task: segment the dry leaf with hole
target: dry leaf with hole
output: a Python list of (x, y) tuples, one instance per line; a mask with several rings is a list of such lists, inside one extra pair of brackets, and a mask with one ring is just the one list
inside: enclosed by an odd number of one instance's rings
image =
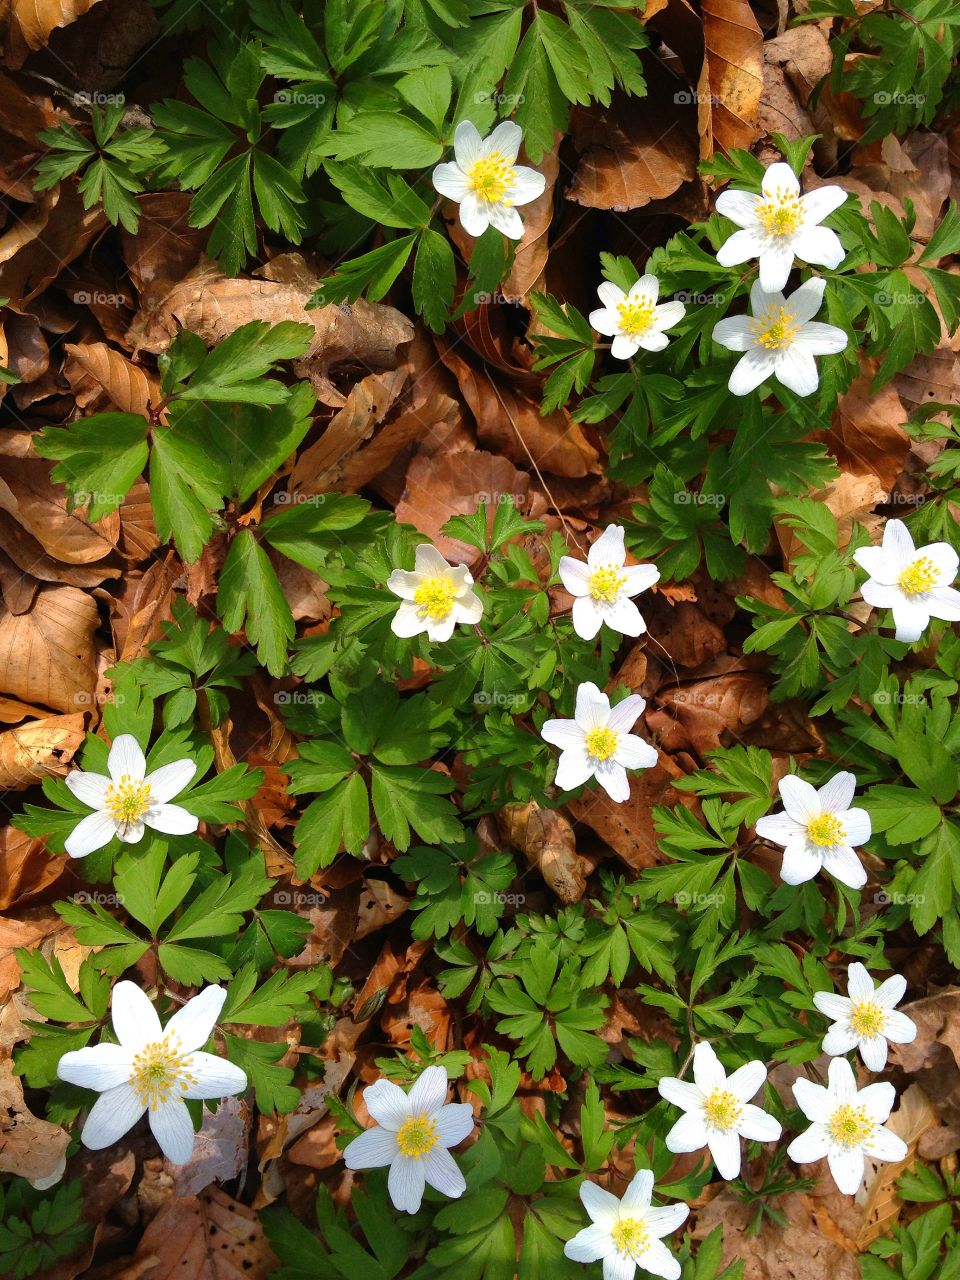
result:
[[(265, 1280), (276, 1272), (278, 1264), (255, 1213), (219, 1189), (211, 1189), (201, 1195), (170, 1199), (147, 1227), (132, 1264), (139, 1280)], [(115, 1274), (115, 1280), (122, 1280), (126, 1269)]]
[(83, 743), (85, 736), (85, 715), (79, 712), (72, 715), (53, 716), (31, 721), (21, 726), (0, 733), (0, 790), (22, 790), (39, 782), (46, 776), (64, 776), (71, 761)]

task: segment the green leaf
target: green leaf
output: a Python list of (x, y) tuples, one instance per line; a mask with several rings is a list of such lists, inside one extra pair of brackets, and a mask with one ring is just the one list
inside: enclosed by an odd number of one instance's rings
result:
[(235, 537), (222, 570), (217, 598), (217, 608), (226, 628), (235, 634), (246, 624), (246, 634), (251, 643), (256, 645), (259, 659), (272, 675), (282, 675), (287, 666), (287, 647), (296, 632), (290, 608), (270, 561), (251, 530), (243, 529)]
[(34, 438), (36, 451), (43, 458), (58, 460), (51, 473), (52, 479), (66, 487), (74, 504), (80, 507), (87, 506), (88, 520), (95, 522), (116, 509), (145, 468), (148, 456), (147, 436), (150, 425), (139, 415), (110, 412), (91, 416), (65, 427), (48, 427)]

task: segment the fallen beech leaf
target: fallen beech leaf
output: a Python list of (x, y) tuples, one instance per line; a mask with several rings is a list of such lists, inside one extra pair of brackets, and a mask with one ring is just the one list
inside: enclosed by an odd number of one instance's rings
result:
[(529, 866), (538, 872), (562, 903), (580, 902), (586, 887), (585, 863), (577, 854), (575, 835), (568, 819), (560, 810), (543, 809), (534, 800), (524, 804), (507, 805), (497, 813), (497, 824), (504, 838), (524, 855)]
[(94, 525), (77, 512), (67, 513), (64, 488), (50, 479), (51, 465), (44, 460), (31, 458), (19, 459), (2, 458), (0, 462), (0, 506), (18, 521), (37, 540), (51, 558), (69, 564), (84, 565), (99, 561), (112, 553), (116, 534), (119, 530), (119, 517), (114, 513)]
[(22, 1081), (13, 1073), (13, 1063), (8, 1057), (0, 1060), (0, 1172), (14, 1174), (32, 1181), (44, 1179), (52, 1175), (63, 1161), (71, 1137), (65, 1129), (33, 1115), (24, 1101)]
[(27, 701), (62, 711), (70, 711), (91, 706), (96, 683), (96, 667), (93, 634), (100, 622), (97, 607), (92, 597), (73, 587), (59, 587), (40, 590), (32, 607), (26, 614), (14, 615), (0, 605), (0, 690)]
[[(591, 828), (632, 870), (637, 871), (656, 865), (659, 859), (656, 835), (653, 828), (652, 809), (654, 805), (672, 806), (679, 803), (696, 809), (696, 802), (689, 794), (678, 791), (672, 784), (673, 780), (684, 775), (670, 756), (661, 751), (657, 765), (630, 776), (630, 798), (622, 803), (615, 803), (598, 787), (567, 803), (566, 807), (573, 819)], [(643, 732), (642, 727), (634, 732)]]
[(398, 521), (413, 525), (428, 537), (448, 560), (471, 565), (480, 558), (481, 552), (476, 547), (441, 534), (442, 526), (455, 515), (473, 514), (483, 502), (488, 507), (488, 526), (492, 526), (497, 504), (509, 501), (526, 512), (530, 505), (530, 478), (502, 456), (484, 451), (473, 450), (446, 455), (415, 457), (407, 471), (405, 492), (396, 507)]
[(909, 452), (910, 441), (902, 425), (909, 417), (895, 389), (889, 384), (875, 393), (870, 390), (873, 373), (868, 366), (839, 399), (828, 441), (842, 471), (863, 475), (875, 475), (888, 493), (892, 490)]
[(715, 146), (725, 151), (735, 148), (749, 148), (759, 135), (759, 108), (763, 85), (763, 36), (748, 0), (704, 0), (701, 6), (705, 47), (704, 73), (699, 83), (701, 158), (709, 158)]
[(864, 1184), (857, 1197), (863, 1208), (864, 1219), (857, 1241), (858, 1250), (863, 1251), (879, 1236), (889, 1231), (898, 1219), (903, 1205), (897, 1191), (896, 1182), (914, 1161), (921, 1137), (929, 1130), (938, 1127), (937, 1113), (927, 1096), (916, 1083), (912, 1083), (900, 1096), (898, 1106), (885, 1123), (885, 1127), (904, 1140), (908, 1149), (907, 1158), (901, 1162), (879, 1162), (868, 1160)]
[(66, 860), (49, 854), (43, 841), (28, 836), (12, 827), (8, 826), (0, 829), (0, 910), (4, 910), (11, 905), (37, 893), (60, 877), (66, 869)]
[(743, 672), (728, 674), (715, 679), (701, 681), (658, 695), (658, 701), (666, 713), (675, 720), (674, 733), (665, 733), (655, 712), (647, 717), (650, 729), (658, 733), (665, 748), (672, 751), (691, 749), (701, 755), (739, 740), (748, 727), (758, 721), (767, 707), (769, 700), (766, 678), (761, 673)]
[(248, 1142), (252, 1117), (249, 1105), (239, 1097), (228, 1097), (219, 1101), (215, 1112), (204, 1109), (202, 1127), (195, 1137), (193, 1153), (185, 1165), (169, 1166), (173, 1175), (178, 1196), (190, 1196), (198, 1194), (213, 1182), (231, 1180), (242, 1173), (248, 1162)]
[[(812, 499), (823, 502), (837, 519), (839, 532), (839, 546), (842, 550), (849, 541), (854, 521), (861, 523), (874, 535), (878, 534), (882, 523), (880, 518), (871, 514), (875, 506), (886, 501), (888, 491), (874, 473), (858, 475), (844, 470), (837, 479), (824, 489), (809, 493)], [(785, 568), (789, 569), (793, 555), (800, 550), (800, 543), (793, 531), (778, 521), (774, 527), (782, 550)]]
[(124, 412), (146, 416), (150, 403), (158, 403), (161, 397), (158, 380), (105, 343), (88, 344), (66, 344), (67, 359), (64, 369), (65, 375), (73, 388), (81, 381), (80, 371), (95, 380), (117, 408)]
[(545, 176), (546, 184), (544, 192), (523, 209), (523, 236), (518, 244), (512, 268), (500, 292), (511, 301), (526, 304), (528, 293), (541, 287), (548, 254), (548, 235), (553, 216), (555, 187), (559, 173), (558, 149), (562, 138), (558, 133), (552, 149), (545, 154), (540, 164), (534, 167)]
[(39, 212), (0, 236), (0, 263), (6, 263), (3, 273), (3, 291), (10, 299), (10, 305), (18, 309), (44, 292), (83, 251), (94, 237), (109, 224), (100, 206), (85, 210), (75, 184), (62, 184), (47, 194)]
[[(264, 1280), (276, 1272), (278, 1264), (255, 1212), (218, 1189), (210, 1189), (201, 1196), (170, 1199), (147, 1226), (132, 1264), (141, 1280)], [(129, 1267), (116, 1274), (114, 1280), (120, 1280), (131, 1271)], [(150, 1258), (154, 1259), (148, 1267), (139, 1265)]]
[(406, 372), (396, 370), (382, 374), (371, 374), (357, 382), (348, 395), (345, 403), (328, 424), (319, 440), (300, 454), (290, 476), (289, 487), (291, 492), (306, 495), (320, 494), (341, 486), (338, 482), (348, 459), (380, 424), (406, 383)]
[(577, 477), (600, 472), (599, 456), (580, 425), (563, 409), (542, 416), (536, 403), (516, 394), (510, 386), (494, 381), (488, 373), (476, 370), (448, 344), (437, 341), (442, 361), (456, 375), (462, 392), (476, 421), (478, 438), (492, 450), (501, 453), (520, 467), (534, 467), (560, 476)]
[(71, 760), (85, 739), (84, 714), (79, 712), (72, 715), (52, 716), (0, 733), (0, 790), (22, 790), (37, 783), (47, 776), (64, 776)]

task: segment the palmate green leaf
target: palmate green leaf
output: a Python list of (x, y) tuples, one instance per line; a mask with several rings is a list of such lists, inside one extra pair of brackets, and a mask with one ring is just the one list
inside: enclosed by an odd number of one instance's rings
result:
[(207, 111), (188, 103), (168, 101), (163, 104), (154, 104), (151, 110), (154, 121), (163, 134), (170, 156), (161, 169), (161, 175), (168, 180), (178, 180), (184, 189), (198, 189), (211, 178), (235, 144), (235, 135), (228, 125), (217, 119)]
[(159, 537), (164, 541), (174, 539), (183, 558), (188, 562), (197, 560), (213, 531), (212, 513), (222, 507), (226, 482), (217, 465), (202, 445), (185, 433), (178, 433), (175, 425), (156, 434), (150, 457), (150, 483), (151, 499)]
[(148, 422), (138, 415), (112, 412), (94, 415), (65, 427), (48, 427), (33, 439), (39, 456), (58, 461), (51, 474), (53, 480), (64, 485), (76, 506), (88, 506), (88, 519), (93, 522), (116, 510), (146, 466), (149, 451), (147, 442)]
[(403, 852), (409, 847), (412, 830), (429, 843), (456, 842), (463, 839), (464, 831), (455, 807), (446, 797), (454, 788), (453, 780), (435, 771), (409, 767), (376, 765), (371, 770), (371, 796), (376, 817), (384, 836)]
[(22, 973), (24, 986), (30, 993), (31, 1005), (45, 1018), (65, 1023), (98, 1021), (105, 1012), (109, 998), (110, 983), (104, 979), (94, 983), (92, 1004), (83, 994), (75, 994), (67, 981), (60, 963), (55, 955), (47, 959), (37, 951), (18, 949), (15, 954)]
[(240, 969), (230, 984), (221, 1019), (225, 1023), (272, 1027), (283, 1026), (292, 1019), (305, 1016), (314, 1008), (308, 996), (317, 982), (317, 974), (310, 969), (294, 973), (284, 969), (278, 970), (258, 987), (256, 968), (248, 963)]
[(403, 230), (425, 226), (430, 218), (430, 209), (403, 178), (393, 173), (380, 174), (356, 165), (338, 164), (332, 161), (326, 167), (327, 174), (350, 206), (376, 223)]
[(224, 1039), (229, 1060), (244, 1070), (255, 1089), (257, 1109), (266, 1114), (277, 1112), (285, 1114), (294, 1110), (300, 1103), (301, 1093), (298, 1087), (292, 1083), (295, 1073), (290, 1069), (276, 1064), (289, 1051), (285, 1041), (277, 1044), (251, 1040), (224, 1033)]
[(235, 536), (221, 573), (217, 599), (217, 610), (227, 630), (236, 633), (245, 626), (248, 640), (256, 646), (259, 659), (272, 675), (284, 674), (287, 663), (287, 648), (295, 633), (295, 625), (289, 605), (268, 557), (251, 530), (242, 528)]
[(310, 804), (298, 823), (295, 838), (297, 843), (296, 866), (298, 875), (305, 878), (313, 874), (318, 868), (330, 865), (343, 845), (348, 853), (359, 854), (370, 833), (369, 803), (365, 781), (357, 772), (337, 783)]
[(309, 307), (320, 307), (344, 301), (354, 301), (363, 294), (375, 302), (385, 295), (405, 265), (417, 237), (411, 234), (385, 244), (358, 257), (340, 264), (336, 273), (325, 278), (309, 303)]
[(189, 378), (188, 386), (177, 394), (180, 400), (224, 401), (268, 405), (284, 403), (291, 394), (279, 381), (266, 377), (282, 361), (297, 359), (306, 354), (315, 336), (313, 326), (287, 320), (272, 326), (266, 321), (252, 321), (238, 328), (206, 354)]
[(429, 228), (421, 233), (414, 262), (412, 289), (415, 308), (433, 332), (441, 334), (449, 320), (450, 308), (453, 302), (456, 283), (456, 266), (452, 249), (448, 238)]
[(331, 135), (328, 145), (333, 159), (340, 161), (361, 160), (365, 164), (376, 168), (415, 170), (430, 168), (440, 160), (444, 147), (437, 130), (433, 131), (413, 118), (396, 112), (374, 110), (359, 112)]

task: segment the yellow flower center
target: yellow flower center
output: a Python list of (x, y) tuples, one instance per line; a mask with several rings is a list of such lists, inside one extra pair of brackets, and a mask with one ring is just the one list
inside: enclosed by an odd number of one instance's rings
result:
[(655, 303), (646, 297), (639, 297), (632, 299), (628, 298), (618, 304), (617, 309), (620, 319), (620, 325), (622, 332), (625, 336), (637, 338), (643, 336), (649, 329), (652, 323), (655, 311)]
[(630, 1218), (621, 1218), (613, 1227), (611, 1231), (612, 1238), (619, 1252), (627, 1255), (636, 1260), (640, 1257), (650, 1244), (650, 1234), (645, 1223), (641, 1220)]
[(418, 586), (414, 594), (414, 602), (418, 605), (420, 614), (435, 621), (441, 621), (447, 618), (453, 607), (456, 595), (456, 586), (453, 580), (447, 577), (429, 577)]
[(901, 574), (898, 581), (900, 586), (906, 594), (911, 595), (920, 594), (928, 591), (936, 585), (938, 576), (935, 566), (928, 557), (919, 557), (910, 564)]
[(705, 1118), (709, 1126), (722, 1132), (728, 1132), (735, 1127), (742, 1113), (742, 1105), (736, 1096), (729, 1091), (718, 1088), (712, 1091), (705, 1100), (703, 1106)]
[(405, 1121), (397, 1133), (397, 1143), (401, 1153), (408, 1158), (419, 1159), (435, 1148), (440, 1140), (435, 1123), (428, 1113), (423, 1113)]
[(799, 327), (796, 322), (796, 316), (794, 312), (785, 307), (772, 306), (749, 321), (749, 329), (755, 344), (770, 350), (780, 350), (790, 346), (796, 337)]
[(886, 1020), (886, 1014), (884, 1009), (874, 1001), (863, 1001), (852, 1008), (850, 1019), (851, 1026), (858, 1036), (871, 1037), (882, 1033)]
[(782, 237), (794, 234), (800, 227), (803, 220), (802, 207), (798, 196), (781, 188), (776, 191), (758, 205), (756, 211), (758, 219), (766, 232), (774, 237)]
[(613, 756), (617, 748), (619, 736), (616, 732), (606, 727), (591, 729), (585, 736), (585, 745), (589, 754), (597, 760), (602, 762)]
[(611, 566), (604, 566), (593, 571), (589, 577), (589, 590), (591, 596), (595, 602), (613, 603), (627, 580), (627, 575)]
[(515, 170), (499, 151), (493, 151), (489, 155), (477, 159), (471, 166), (467, 175), (471, 189), (478, 198), (489, 203), (502, 203), (508, 206), (513, 202), (503, 198), (515, 180)]
[(865, 1107), (855, 1107), (849, 1104), (843, 1104), (835, 1110), (828, 1124), (828, 1129), (831, 1136), (838, 1144), (849, 1149), (862, 1146), (874, 1132), (875, 1124), (869, 1117)]
[(811, 820), (807, 827), (807, 836), (811, 843), (822, 848), (831, 847), (844, 842), (846, 835), (844, 826), (834, 814), (826, 813)]
[(161, 1104), (185, 1091), (189, 1085), (198, 1083), (190, 1071), (191, 1055), (182, 1053), (177, 1036), (167, 1034), (160, 1040), (147, 1045), (133, 1058), (133, 1068), (129, 1083), (136, 1092), (141, 1105), (154, 1110)]
[(112, 782), (105, 792), (105, 809), (118, 824), (127, 825), (135, 823), (147, 812), (151, 804), (151, 788), (146, 781), (133, 779), (124, 773), (118, 781)]

